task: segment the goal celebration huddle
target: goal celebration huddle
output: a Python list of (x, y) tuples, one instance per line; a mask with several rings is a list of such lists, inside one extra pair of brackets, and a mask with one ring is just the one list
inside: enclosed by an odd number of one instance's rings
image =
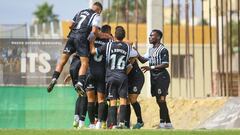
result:
[[(141, 55), (133, 46), (132, 42), (124, 40), (125, 36), (125, 29), (121, 26), (116, 26), (113, 35), (111, 33), (111, 26), (107, 25), (100, 26), (100, 14), (103, 8), (101, 3), (95, 2), (90, 9), (85, 9), (80, 11), (74, 16), (66, 44), (59, 61), (57, 64), (50, 83), (47, 89), (49, 93), (53, 90), (56, 83), (64, 67), (71, 55), (70, 75), (66, 77), (64, 81), (68, 82), (71, 78), (75, 90), (78, 94), (75, 106), (75, 110), (73, 126), (80, 129), (84, 127), (84, 123), (87, 111), (90, 122), (90, 126), (85, 128), (96, 129), (129, 129), (127, 128), (138, 129), (144, 127), (144, 118), (142, 117), (141, 106), (137, 99), (140, 94), (145, 81), (144, 77), (144, 73), (148, 71), (150, 72), (150, 76), (151, 88), (147, 89), (151, 91), (151, 95), (156, 98), (156, 102), (159, 108), (159, 122), (158, 128), (170, 129), (173, 128), (170, 118), (166, 101), (170, 79), (169, 73), (166, 69), (169, 65), (169, 56), (167, 48), (161, 43), (161, 40), (163, 35), (161, 31), (157, 29), (152, 30), (149, 36), (149, 43), (151, 44), (144, 55)], [(132, 125), (130, 125), (131, 105), (138, 120)], [(140, 67), (138, 64), (139, 62), (143, 63), (148, 62), (148, 66), (144, 66)]]

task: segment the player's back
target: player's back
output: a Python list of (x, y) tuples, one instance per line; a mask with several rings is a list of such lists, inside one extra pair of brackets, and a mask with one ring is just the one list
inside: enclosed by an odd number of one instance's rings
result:
[[(105, 61), (106, 63), (105, 53), (100, 55), (94, 54), (96, 55), (91, 55), (89, 61), (90, 70), (91, 74), (93, 74), (95, 76), (104, 76), (105, 78), (105, 63), (106, 65)], [(109, 40), (110, 39), (103, 39), (97, 38), (95, 41), (94, 45), (97, 49), (99, 47), (106, 46), (108, 44)]]
[(125, 78), (127, 77), (126, 72), (127, 60), (128, 62), (130, 52), (130, 48), (126, 43), (122, 42), (112, 42), (108, 44), (106, 50), (106, 77), (113, 76), (114, 76), (118, 78)]
[(99, 14), (95, 13), (92, 9), (85, 9), (77, 13), (73, 19), (74, 23), (71, 33), (71, 35), (78, 34), (82, 33), (81, 34), (81, 35), (83, 34), (87, 36), (91, 31), (92, 27), (91, 23), (92, 23), (94, 17), (98, 15)]

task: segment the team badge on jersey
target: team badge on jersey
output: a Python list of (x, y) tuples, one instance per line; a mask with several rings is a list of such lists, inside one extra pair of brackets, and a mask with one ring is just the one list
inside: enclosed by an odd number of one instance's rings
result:
[(158, 94), (161, 94), (162, 93), (161, 89), (158, 89)]
[(62, 51), (65, 53), (70, 53), (70, 49), (68, 48), (66, 48)]
[(135, 85), (133, 88), (133, 92), (137, 92), (137, 87)]

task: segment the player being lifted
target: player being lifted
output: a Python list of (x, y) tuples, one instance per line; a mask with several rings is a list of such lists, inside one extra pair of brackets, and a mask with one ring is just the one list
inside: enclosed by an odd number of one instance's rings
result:
[(55, 70), (53, 74), (52, 79), (47, 89), (49, 93), (50, 92), (51, 92), (54, 86), (57, 82), (58, 77), (59, 77), (61, 72), (62, 72), (64, 66), (68, 60), (71, 54), (72, 54), (76, 51), (79, 56), (80, 56), (81, 66), (79, 70), (78, 77), (78, 82), (75, 86), (75, 87), (81, 95), (84, 95), (85, 91), (84, 86), (85, 84), (86, 74), (89, 64), (89, 41), (94, 41), (96, 37), (105, 38), (111, 38), (111, 36), (107, 34), (100, 33), (99, 30), (100, 25), (99, 23), (100, 19), (99, 14), (101, 13), (102, 9), (102, 4), (98, 2), (95, 2), (92, 7), (91, 9), (85, 9), (77, 13), (73, 19), (74, 22), (72, 23), (71, 30), (68, 36), (68, 40), (65, 47), (60, 59), (60, 61), (56, 66)]
[[(106, 71), (105, 66), (105, 54), (99, 55), (94, 54), (96, 55), (90, 55), (89, 62), (89, 66), (90, 72), (87, 81), (86, 88), (88, 100), (88, 114), (90, 122), (89, 128), (95, 128), (94, 121), (94, 112), (95, 102), (99, 103), (98, 104), (98, 121), (96, 125), (97, 130), (98, 129), (102, 128), (106, 128), (107, 110), (108, 105), (107, 104), (105, 98), (105, 75)], [(102, 46), (106, 46), (109, 41), (109, 39), (104, 39), (96, 38), (94, 45), (97, 48)], [(101, 32), (111, 34), (111, 27), (108, 25), (103, 25), (101, 29)], [(97, 96), (96, 98), (96, 94), (97, 92)]]

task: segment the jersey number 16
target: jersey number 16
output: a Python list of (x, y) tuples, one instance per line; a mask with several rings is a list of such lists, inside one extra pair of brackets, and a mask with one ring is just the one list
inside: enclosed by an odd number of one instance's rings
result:
[(125, 68), (126, 64), (125, 60), (123, 59), (127, 56), (120, 56), (117, 60), (116, 57), (117, 59), (116, 54), (112, 54), (110, 58), (111, 62), (111, 70), (117, 69), (122, 70)]

